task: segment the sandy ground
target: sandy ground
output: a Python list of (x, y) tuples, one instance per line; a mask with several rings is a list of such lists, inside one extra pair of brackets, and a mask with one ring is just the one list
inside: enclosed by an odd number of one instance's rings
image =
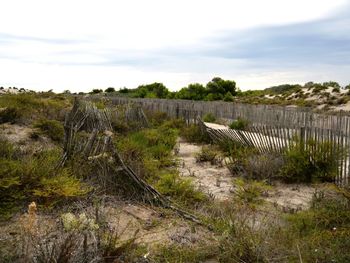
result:
[(221, 200), (229, 199), (232, 195), (231, 192), (233, 187), (232, 184), (232, 180), (233, 178), (229, 170), (225, 166), (219, 165), (212, 165), (209, 163), (202, 163), (196, 162), (195, 154), (201, 151), (201, 146), (189, 143), (179, 140), (179, 149), (178, 156), (180, 159), (180, 164), (179, 171), (182, 176), (192, 178), (196, 186), (204, 192), (208, 194), (216, 199)]
[[(179, 171), (182, 176), (191, 178), (197, 187), (206, 193), (218, 200), (226, 200), (232, 198), (235, 188), (233, 184), (233, 177), (229, 171), (225, 166), (216, 165), (212, 165), (209, 163), (197, 163), (195, 157), (196, 153), (200, 152), (202, 146), (188, 143), (180, 139), (178, 156), (180, 160), (180, 164)], [(277, 182), (267, 194), (265, 200), (280, 208), (286, 212), (293, 212), (308, 209), (316, 188), (314, 186), (308, 185), (285, 184)], [(211, 124), (211, 126), (220, 126)]]
[(36, 130), (32, 128), (25, 126), (14, 124), (5, 123), (0, 125), (0, 136), (2, 136), (12, 143), (19, 147), (20, 151), (25, 152), (31, 153), (40, 151), (46, 149), (50, 149), (54, 147), (53, 142), (48, 138), (42, 135), (40, 135), (38, 139), (32, 139), (31, 134)]
[(316, 189), (314, 186), (307, 185), (287, 184), (278, 183), (278, 184), (274, 186), (272, 190), (268, 192), (268, 197), (266, 197), (266, 200), (281, 208), (285, 212), (296, 212), (301, 210), (305, 210), (309, 208), (314, 194)]
[[(214, 235), (207, 229), (198, 225), (194, 225), (174, 214), (165, 214), (159, 210), (155, 210), (150, 207), (140, 204), (130, 203), (119, 201), (113, 201), (100, 208), (99, 216), (107, 225), (113, 235), (117, 234), (118, 238), (118, 243), (122, 243), (134, 238), (136, 244), (141, 244), (146, 245), (150, 249), (158, 245), (175, 244), (189, 246), (194, 246), (200, 242), (215, 242)], [(10, 244), (14, 244), (20, 241), (23, 231), (27, 227), (28, 215), (25, 213), (15, 217), (8, 221), (0, 224), (0, 246), (4, 246)], [(37, 230), (39, 236), (49, 233), (54, 233), (60, 225), (59, 215), (42, 215), (39, 210), (32, 228)], [(76, 216), (83, 212), (90, 218), (95, 218), (95, 207), (86, 207), (83, 211), (75, 213)]]

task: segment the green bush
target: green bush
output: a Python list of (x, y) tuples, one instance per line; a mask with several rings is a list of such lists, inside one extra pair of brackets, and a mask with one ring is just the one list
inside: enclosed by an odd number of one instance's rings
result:
[(332, 90), (332, 92), (336, 93), (340, 93), (340, 88), (338, 87), (334, 87)]
[(89, 192), (90, 188), (82, 184), (80, 180), (73, 176), (68, 169), (61, 169), (58, 174), (51, 177), (42, 177), (40, 180), (40, 187), (33, 190), (33, 195), (37, 197), (44, 198), (46, 202), (50, 202), (50, 206), (65, 199), (77, 197), (84, 195)]
[(0, 158), (9, 159), (11, 159), (15, 153), (16, 150), (14, 146), (8, 140), (3, 137), (0, 136), (0, 146), (1, 144), (0, 151)]
[(13, 124), (14, 123), (18, 123), (21, 119), (23, 116), (23, 112), (17, 108), (13, 107), (8, 107), (1, 111), (0, 112), (0, 124), (2, 123), (6, 123), (8, 122)]
[(186, 123), (185, 122), (183, 119), (179, 118), (179, 119), (174, 118), (172, 119), (171, 119), (167, 121), (166, 121), (162, 124), (162, 128), (163, 127), (167, 129), (182, 129), (184, 128)]
[(33, 156), (21, 156), (21, 158), (11, 152), (15, 149), (7, 144), (7, 150), (2, 152), (0, 158), (0, 218), (2, 219), (10, 217), (16, 211), (21, 208), (25, 201), (36, 201), (49, 207), (61, 201), (71, 198), (80, 196), (86, 193), (89, 189), (86, 185), (80, 182), (80, 180), (72, 175), (73, 174), (69, 167), (64, 169), (55, 169), (62, 153), (56, 150), (52, 150), (40, 152)]
[(155, 186), (161, 193), (165, 195), (173, 198), (177, 201), (185, 205), (193, 205), (197, 204), (206, 200), (205, 194), (195, 188), (190, 179), (184, 179), (179, 176), (177, 172), (174, 172), (161, 175), (155, 185)]
[(224, 97), (223, 100), (226, 102), (233, 102), (234, 100), (234, 96), (230, 93), (232, 92), (227, 92)]
[(199, 126), (195, 124), (190, 124), (189, 126), (185, 126), (180, 132), (181, 137), (183, 137), (187, 142), (196, 143), (210, 143), (211, 141), (210, 137), (209, 136), (206, 132), (203, 132)]
[(222, 160), (222, 156), (220, 152), (216, 147), (212, 146), (204, 146), (200, 149), (202, 150), (196, 154), (195, 157), (197, 162), (209, 162), (212, 164), (220, 164)]
[(124, 161), (134, 169), (141, 176), (146, 178), (153, 177), (156, 172), (163, 167), (174, 165), (174, 159), (172, 156), (172, 151), (176, 143), (177, 137), (177, 131), (166, 126), (162, 126), (155, 129), (146, 129), (129, 134), (127, 136), (119, 137), (117, 143), (117, 148), (121, 153)]
[[(3, 116), (7, 121), (15, 123), (25, 123), (23, 124), (31, 123), (31, 121), (43, 118), (51, 119), (64, 120), (64, 110), (68, 108), (71, 104), (71, 100), (70, 97), (59, 96), (52, 93), (46, 93), (34, 94), (22, 93), (20, 94), (9, 94), (0, 96), (0, 108), (7, 108), (8, 110), (2, 111)], [(4, 120), (0, 120), (0, 122), (5, 122)]]
[(350, 233), (350, 212), (349, 214), (350, 205), (349, 200), (330, 192), (322, 192), (322, 191), (315, 194), (311, 209), (294, 214), (288, 215), (289, 227), (289, 233), (293, 233), (294, 236), (290, 237), (298, 241), (304, 262), (349, 262), (350, 258), (350, 251), (347, 249), (350, 245), (350, 241), (349, 237)]
[(263, 196), (271, 187), (268, 185), (263, 181), (247, 180), (241, 179), (237, 179), (233, 182), (236, 188), (234, 193), (235, 199), (245, 204), (248, 204), (254, 206), (263, 203)]
[(244, 176), (249, 179), (262, 180), (270, 180), (278, 178), (279, 173), (281, 168), (284, 164), (283, 158), (278, 154), (260, 154), (251, 154), (246, 157), (242, 167)]
[(203, 116), (203, 120), (204, 122), (208, 122), (212, 123), (216, 121), (216, 117), (211, 113), (208, 113)]
[(44, 134), (50, 138), (54, 141), (58, 142), (62, 142), (64, 137), (64, 128), (62, 123), (56, 120), (51, 120), (44, 119), (37, 121), (34, 125), (34, 127), (39, 128), (43, 134)]
[(248, 127), (249, 123), (248, 121), (242, 118), (238, 117), (237, 120), (233, 121), (229, 126), (231, 129), (240, 130), (244, 130)]
[(158, 111), (147, 111), (146, 109), (145, 113), (148, 119), (151, 124), (152, 125), (157, 127), (158, 126), (159, 126), (166, 121), (170, 120), (170, 119), (166, 113)]
[(337, 172), (339, 162), (345, 155), (344, 149), (338, 149), (334, 148), (332, 143), (327, 141), (318, 143), (313, 140), (308, 140), (305, 144), (298, 139), (295, 144), (290, 147), (285, 154), (284, 159), (285, 159), (285, 163), (281, 170), (282, 178), (288, 182), (310, 182), (314, 181), (329, 182), (333, 181)]

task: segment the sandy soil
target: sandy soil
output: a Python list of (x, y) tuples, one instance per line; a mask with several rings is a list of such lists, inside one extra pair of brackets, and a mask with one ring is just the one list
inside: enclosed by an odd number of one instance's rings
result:
[(189, 143), (179, 140), (179, 149), (178, 156), (180, 159), (180, 164), (179, 171), (182, 176), (187, 177), (191, 177), (196, 186), (204, 192), (215, 198), (219, 200), (224, 200), (230, 198), (232, 194), (231, 193), (233, 187), (232, 184), (232, 176), (229, 171), (225, 166), (219, 165), (212, 165), (209, 163), (198, 163), (195, 158), (195, 154), (201, 151), (201, 146)]
[(35, 140), (31, 138), (31, 134), (36, 130), (30, 127), (13, 124), (6, 123), (0, 125), (0, 135), (7, 139), (8, 141), (18, 146), (21, 152), (36, 152), (40, 151), (44, 149), (50, 149), (54, 147), (54, 145), (50, 139), (42, 135), (40, 135), (38, 139)]
[(277, 183), (273, 188), (268, 194), (268, 197), (266, 197), (266, 200), (272, 203), (276, 206), (280, 208), (285, 212), (295, 212), (301, 210), (305, 210), (309, 208), (314, 194), (316, 189), (314, 186), (308, 185), (287, 184)]
[[(183, 176), (192, 178), (196, 186), (204, 192), (212, 196), (218, 200), (226, 200), (232, 198), (233, 193), (235, 188), (233, 184), (233, 178), (228, 169), (224, 166), (212, 165), (209, 163), (196, 163), (195, 154), (201, 151), (201, 146), (189, 143), (179, 140), (179, 149), (178, 156), (180, 159), (179, 173)], [(286, 212), (293, 212), (308, 209), (315, 190), (315, 186), (276, 183), (266, 195), (265, 200), (273, 204)], [(215, 125), (209, 124), (213, 127)]]
[[(154, 245), (179, 244), (189, 246), (195, 245), (199, 242), (214, 242), (214, 236), (209, 230), (201, 226), (191, 224), (189, 221), (184, 220), (175, 214), (169, 214), (165, 215), (160, 211), (155, 210), (150, 207), (139, 204), (133, 204), (120, 201), (116, 201), (112, 203), (108, 203), (102, 208), (100, 208), (100, 218), (107, 223), (108, 227), (112, 233), (118, 233), (118, 241), (121, 242), (135, 238), (135, 243), (146, 245), (150, 250)], [(18, 241), (27, 225), (28, 217), (26, 213), (13, 218), (9, 221), (0, 224), (0, 246), (13, 243)], [(43, 215), (38, 211), (35, 222), (34, 227), (39, 230), (39, 235), (46, 235), (46, 233), (51, 233), (57, 229), (60, 223), (59, 215)], [(82, 211), (76, 213), (76, 216), (83, 212), (90, 218), (94, 218), (95, 207), (87, 207)]]

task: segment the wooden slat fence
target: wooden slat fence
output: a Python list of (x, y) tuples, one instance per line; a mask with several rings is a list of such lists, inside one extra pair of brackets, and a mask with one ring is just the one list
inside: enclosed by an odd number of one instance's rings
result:
[[(349, 138), (350, 134), (349, 116), (342, 112), (335, 114), (323, 114), (313, 112), (309, 109), (304, 108), (286, 107), (271, 105), (256, 105), (222, 102), (211, 102), (179, 100), (151, 99), (132, 99), (120, 97), (109, 97), (114, 104), (123, 104), (133, 102), (138, 104), (147, 110), (165, 112), (168, 116), (178, 118), (184, 118), (188, 124), (200, 121), (201, 117), (208, 113), (212, 113), (215, 117), (228, 120), (234, 120), (240, 118), (247, 120), (249, 124), (247, 128), (243, 131), (230, 129), (212, 129), (204, 124), (210, 136), (215, 140), (219, 140), (228, 139), (233, 140), (243, 145), (254, 147), (262, 153), (274, 152), (282, 154), (290, 146), (294, 144), (297, 138), (303, 142), (313, 140), (317, 143), (315, 144), (329, 142), (331, 146), (329, 151), (336, 151), (345, 150), (344, 158), (339, 158), (338, 172), (336, 178), (336, 183), (343, 186), (349, 184), (350, 171), (349, 167), (350, 163), (349, 158), (350, 142)], [(317, 153), (319, 149), (314, 148), (312, 152)], [(309, 144), (303, 143), (304, 147), (308, 147)]]

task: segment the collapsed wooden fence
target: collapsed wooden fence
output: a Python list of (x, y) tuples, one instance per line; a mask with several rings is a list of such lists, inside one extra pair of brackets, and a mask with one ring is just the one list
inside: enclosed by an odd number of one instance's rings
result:
[[(254, 105), (217, 101), (213, 102), (178, 100), (154, 99), (133, 99), (121, 97), (109, 97), (114, 104), (123, 104), (132, 102), (138, 104), (143, 108), (150, 111), (158, 111), (167, 113), (168, 116), (172, 117), (185, 119), (187, 123), (194, 123), (201, 119), (205, 114), (210, 113), (217, 118), (230, 121), (240, 118), (247, 120), (249, 124), (247, 128), (243, 131), (230, 129), (219, 129), (206, 126), (207, 131), (214, 140), (219, 140), (230, 139), (247, 146), (252, 146), (262, 153), (266, 153), (273, 152), (283, 154), (283, 152), (296, 142), (296, 138), (302, 142), (307, 142), (311, 140), (316, 141), (316, 146), (325, 143), (330, 143), (330, 151), (345, 151), (339, 161), (337, 175), (335, 180), (337, 184), (342, 186), (349, 185), (350, 169), (350, 117), (344, 112), (339, 112), (335, 114), (316, 113), (307, 108), (300, 108), (271, 105)], [(303, 143), (305, 147), (309, 147), (307, 143)], [(312, 150), (316, 154), (318, 149)]]

